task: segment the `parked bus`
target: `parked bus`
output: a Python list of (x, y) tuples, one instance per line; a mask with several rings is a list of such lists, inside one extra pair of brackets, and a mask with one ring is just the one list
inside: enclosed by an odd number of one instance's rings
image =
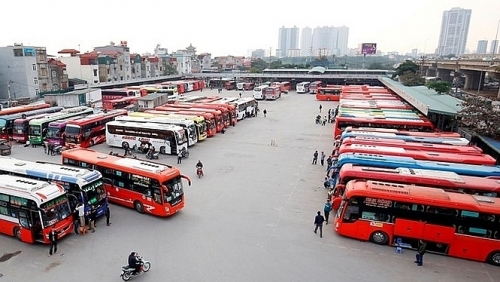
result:
[(344, 164), (351, 163), (355, 165), (390, 168), (395, 168), (404, 167), (412, 169), (424, 169), (431, 170), (450, 171), (461, 175), (485, 177), (500, 177), (500, 166), (488, 166), (464, 164), (416, 160), (410, 157), (389, 156), (378, 154), (354, 153), (347, 153), (339, 155), (336, 167), (340, 170)]
[(353, 127), (379, 127), (402, 130), (415, 131), (428, 132), (432, 132), (434, 129), (433, 123), (426, 118), (422, 118), (418, 120), (412, 120), (389, 118), (377, 118), (355, 117), (347, 117), (337, 116), (335, 120), (333, 136), (335, 137), (341, 134), (344, 130), (346, 128), (350, 126)]
[(227, 108), (230, 119), (230, 125), (235, 126), (237, 122), (237, 118), (236, 105), (233, 103), (227, 102), (223, 102), (226, 100), (220, 99), (219, 100), (215, 100), (210, 102), (203, 102), (203, 104), (200, 100), (200, 104), (206, 107), (222, 107)]
[(131, 122), (144, 123), (150, 123), (167, 124), (179, 126), (185, 129), (185, 133), (188, 137), (188, 146), (192, 146), (198, 142), (196, 130), (196, 126), (192, 120), (182, 119), (176, 119), (168, 118), (168, 116), (156, 116), (152, 115), (152, 117), (123, 116), (119, 116), (114, 119), (117, 121)]
[(85, 169), (77, 169), (57, 164), (29, 161), (6, 157), (0, 157), (0, 174), (9, 174), (52, 183), (60, 185), (64, 188), (69, 196), (70, 206), (73, 210), (79, 202), (84, 204), (86, 213), (95, 212), (97, 217), (104, 215), (107, 207), (107, 199), (102, 180), (102, 175), (98, 172)]
[(318, 88), (321, 87), (322, 87), (323, 84), (322, 81), (313, 81), (315, 82), (311, 82), (309, 87), (310, 91), (309, 93), (312, 94), (316, 94)]
[(243, 118), (249, 117), (255, 114), (257, 109), (257, 103), (255, 99), (250, 97), (244, 97), (235, 101), (237, 113), (237, 119), (240, 120), (245, 119)]
[(236, 89), (240, 91), (243, 91), (244, 89), (244, 82), (239, 82), (237, 83), (236, 84)]
[(248, 91), (254, 89), (255, 84), (252, 82), (245, 82), (243, 85), (243, 89), (246, 91)]
[(339, 103), (339, 107), (346, 108), (351, 108), (376, 109), (380, 108), (389, 109), (406, 109), (410, 110), (414, 109), (413, 106), (403, 102), (397, 101), (388, 101), (391, 103), (384, 103), (388, 100), (357, 100), (342, 99)]
[(281, 91), (279, 86), (268, 86), (270, 87), (266, 87), (263, 91), (264, 96), (265, 95), (266, 100), (275, 100), (281, 97)]
[(254, 88), (252, 94), (253, 92), (253, 98), (257, 100), (265, 100), (266, 98), (265, 94), (264, 89), (268, 87), (267, 85), (261, 85)]
[(281, 92), (286, 94), (287, 93), (290, 91), (291, 91), (292, 87), (291, 82), (287, 81), (283, 81), (285, 82), (280, 82), (279, 84), (280, 90)]
[(338, 154), (351, 153), (356, 153), (377, 154), (389, 156), (397, 156), (410, 157), (416, 160), (421, 160), (441, 162), (470, 164), (479, 165), (494, 166), (496, 163), (496, 159), (487, 154), (473, 155), (462, 155), (450, 153), (436, 152), (430, 152), (393, 147), (373, 145), (357, 144), (342, 144), (338, 150)]
[(63, 152), (62, 158), (63, 164), (86, 168), (91, 168), (101, 172), (103, 175), (106, 189), (110, 202), (133, 208), (140, 213), (147, 213), (158, 216), (164, 217), (172, 215), (184, 208), (185, 200), (183, 186), (181, 179), (185, 178), (191, 186), (191, 180), (187, 177), (181, 174), (180, 170), (175, 167), (138, 159), (119, 157), (107, 154), (103, 154), (89, 149), (76, 148), (64, 151)]
[(20, 119), (24, 119), (29, 117), (58, 112), (65, 108), (62, 107), (48, 107), (50, 108), (45, 108), (34, 110), (18, 113), (7, 115), (0, 115), (0, 139), (9, 140), (13, 136), (14, 130), (14, 124), (15, 120)]
[(355, 131), (351, 131), (346, 133), (339, 137), (341, 141), (347, 138), (357, 137), (361, 136), (375, 138), (402, 140), (409, 142), (416, 142), (423, 143), (438, 144), (460, 146), (469, 146), (470, 142), (464, 138), (438, 137), (428, 137), (405, 135), (400, 135), (392, 133), (376, 132)]
[(50, 114), (42, 118), (30, 120), (29, 125), (28, 134), (29, 132), (29, 140), (31, 144), (42, 144), (42, 140), (43, 140), (47, 131), (48, 124), (53, 121), (65, 119), (72, 117), (88, 115), (93, 113), (93, 109), (89, 107), (83, 106), (78, 107), (65, 109), (61, 111), (56, 113)]
[(210, 113), (195, 112), (185, 111), (164, 111), (150, 110), (146, 110), (145, 113), (148, 113), (158, 115), (170, 115), (189, 118), (202, 118), (205, 122), (205, 126), (204, 126), (207, 137), (211, 137), (215, 136), (216, 132), (216, 123), (214, 115)]
[(19, 118), (14, 121), (13, 130), (14, 131), (12, 136), (13, 140), (14, 140), (21, 143), (26, 143), (29, 139), (29, 123), (31, 120), (44, 118), (45, 117), (50, 114), (42, 114), (40, 115), (32, 116), (24, 118)]
[(137, 106), (137, 101), (139, 97), (131, 96), (132, 97), (127, 97), (116, 99), (104, 101), (102, 102), (103, 108), (104, 109), (108, 110), (121, 109), (129, 109)]
[(25, 105), (12, 107), (6, 108), (1, 108), (0, 111), (0, 116), (10, 115), (18, 113), (26, 112), (39, 109), (48, 108), (50, 107), (50, 105), (45, 103), (41, 103), (39, 104)]
[(226, 126), (226, 127), (230, 125), (235, 126), (237, 121), (236, 114), (236, 110), (234, 105), (231, 105), (222, 103), (218, 103), (217, 100), (213, 102), (202, 102), (205, 100), (201, 100), (194, 103), (186, 103), (186, 105), (190, 105), (194, 108), (211, 109), (220, 110), (223, 115), (223, 119)]
[(465, 155), (482, 155), (482, 150), (475, 146), (457, 146), (442, 144), (433, 144), (427, 143), (409, 142), (404, 140), (396, 139), (390, 139), (374, 137), (362, 136), (353, 137), (345, 138), (342, 141), (342, 145), (360, 144), (365, 145), (372, 145), (383, 146), (396, 147), (405, 149), (421, 151), (428, 152), (437, 152), (454, 154)]
[(193, 121), (196, 127), (197, 140), (200, 141), (207, 139), (207, 127), (205, 119), (203, 116), (193, 116), (179, 115), (169, 114), (165, 112), (158, 111), (160, 113), (138, 112), (129, 113), (129, 116), (134, 117), (140, 117), (149, 118), (160, 117), (167, 118), (175, 120), (184, 120)]
[(172, 91), (172, 95), (179, 97), (179, 93), (177, 85), (170, 84), (169, 82), (162, 82), (160, 84), (163, 89), (168, 89)]
[[(146, 96), (141, 94), (143, 91), (141, 87), (138, 87), (134, 88), (130, 87), (128, 88), (124, 88), (106, 89), (102, 89), (101, 95), (102, 97), (102, 102), (118, 99), (124, 98), (127, 97), (137, 97)], [(146, 94), (148, 93), (143, 93)]]
[(47, 128), (47, 132), (44, 139), (48, 144), (55, 145), (59, 145), (63, 146), (65, 145), (65, 141), (64, 134), (66, 126), (69, 120), (73, 120), (78, 118), (77, 117), (73, 117), (75, 118), (72, 118), (61, 120), (54, 121), (49, 123)]
[(414, 248), (418, 246), (418, 240), (423, 240), (427, 242), (427, 250), (456, 257), (485, 262), (495, 265), (500, 267), (500, 199), (482, 196), (447, 192), (441, 189), (376, 181), (355, 180), (348, 183), (345, 192), (345, 196), (336, 215), (334, 227), (336, 232), (341, 235), (362, 240), (367, 240), (380, 245), (397, 244)]
[(169, 105), (164, 105), (166, 106), (160, 106), (155, 108), (156, 111), (166, 111), (172, 113), (188, 113), (193, 114), (193, 113), (198, 115), (201, 113), (208, 113), (212, 115), (213, 119), (209, 117), (206, 117), (207, 120), (208, 118), (211, 122), (214, 121), (214, 125), (216, 130), (216, 132), (221, 132), (224, 127), (224, 125), (222, 115), (220, 111), (211, 109), (187, 108), (189, 109), (183, 108), (185, 109), (181, 108), (169, 107)]
[(332, 88), (326, 87), (318, 87), (316, 91), (316, 99), (322, 101), (339, 101), (340, 96), (341, 92), (341, 88), (337, 87), (330, 87)]
[(60, 185), (50, 183), (11, 175), (0, 175), (0, 232), (7, 235), (15, 237), (22, 242), (29, 243), (34, 243), (38, 242), (46, 244), (50, 244), (49, 235), (52, 229), (59, 233), (59, 239), (72, 233), (73, 227), (73, 220), (72, 213), (66, 193)]
[(71, 147), (78, 146), (85, 148), (90, 147), (105, 142), (106, 138), (106, 130), (105, 126), (107, 122), (113, 121), (117, 116), (127, 115), (127, 111), (122, 109), (116, 110), (92, 114), (82, 118), (68, 121), (64, 133), (65, 143)]
[(389, 133), (397, 135), (414, 136), (428, 137), (439, 138), (461, 138), (460, 134), (453, 132), (427, 132), (411, 131), (394, 129), (388, 128), (366, 127), (346, 127), (342, 134), (343, 135), (349, 132), (355, 131), (370, 132), (385, 133)]
[(236, 89), (236, 82), (234, 81), (225, 81), (224, 86), (225, 89), (228, 90), (232, 90)]
[(176, 108), (188, 110), (201, 110), (212, 113), (216, 116), (220, 115), (222, 122), (223, 125), (226, 129), (231, 123), (232, 125), (232, 119), (231, 114), (228, 110), (228, 109), (222, 106), (213, 105), (211, 106), (203, 106), (203, 104), (199, 103), (181, 103), (179, 104), (172, 104), (164, 105), (172, 108)]
[(310, 89), (310, 82), (301, 82), (296, 85), (296, 92), (299, 93), (309, 93)]
[(110, 146), (123, 148), (126, 143), (131, 148), (135, 146), (140, 147), (143, 142), (148, 142), (153, 145), (155, 149), (159, 149), (159, 153), (164, 154), (177, 154), (184, 149), (187, 151), (187, 136), (183, 127), (177, 126), (153, 123), (124, 122), (120, 121), (112, 121), (107, 123), (106, 124), (106, 144)]

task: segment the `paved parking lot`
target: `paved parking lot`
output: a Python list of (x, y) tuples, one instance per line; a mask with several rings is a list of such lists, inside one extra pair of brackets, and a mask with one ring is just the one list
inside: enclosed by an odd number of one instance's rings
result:
[[(23, 244), (8, 236), (0, 235), (0, 252), (7, 254), (0, 261), (0, 281), (119, 281), (120, 265), (126, 264), (128, 253), (136, 250), (152, 263), (151, 271), (133, 280), (147, 281), (354, 281), (499, 281), (500, 269), (486, 264), (430, 254), (425, 254), (424, 267), (417, 268), (413, 262), (415, 252), (406, 250), (401, 254), (396, 254), (393, 247), (381, 246), (341, 237), (334, 233), (332, 225), (326, 225), (322, 239), (312, 232), (315, 212), (322, 209), (327, 192), (322, 188), (324, 168), (319, 165), (311, 165), (313, 150), (329, 152), (332, 144), (332, 125), (320, 126), (313, 123), (320, 104), (311, 95), (292, 92), (278, 100), (260, 102), (261, 115), (245, 120), (228, 129), (224, 135), (219, 134), (190, 148), (190, 158), (183, 161), (179, 166), (184, 173), (192, 178), (192, 187), (186, 187), (186, 208), (170, 218), (160, 218), (139, 214), (132, 209), (111, 205), (111, 226), (107, 227), (100, 219), (97, 223), (97, 231), (84, 236), (72, 235), (61, 240), (58, 255), (48, 257), (48, 246)], [(12, 156), (21, 159), (54, 161), (60, 164), (60, 156), (44, 156), (42, 148), (27, 148), (15, 146)], [(197, 179), (195, 165), (199, 158), (205, 165), (205, 178)], [(161, 156), (159, 162), (176, 164), (176, 156)], [(112, 149), (104, 145), (95, 146), (95, 150), (107, 153)], [(333, 101), (323, 105), (323, 113), (337, 105)], [(224, 91), (222, 95), (238, 95), (235, 91)], [(204, 90), (203, 95), (216, 94), (216, 91)], [(269, 114), (265, 119), (261, 113), (265, 108)], [(242, 96), (251, 96), (247, 90)], [(275, 140), (276, 146), (271, 146), (271, 140)]]

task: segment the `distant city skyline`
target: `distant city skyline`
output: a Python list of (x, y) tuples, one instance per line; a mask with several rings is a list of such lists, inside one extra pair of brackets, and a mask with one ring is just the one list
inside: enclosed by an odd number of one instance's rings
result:
[(440, 35), (438, 44), (436, 54), (442, 56), (451, 55), (460, 56), (466, 52), (466, 44), (468, 39), (468, 35), (472, 10), (455, 7), (451, 9), (443, 12)]
[[(21, 5), (13, 1), (5, 1), (0, 4), (5, 12), (0, 19), (0, 23), (3, 27), (0, 47), (21, 43), (27, 46), (46, 47), (49, 55), (56, 55), (59, 50), (69, 48), (78, 49), (82, 52), (92, 51), (94, 47), (107, 45), (112, 42), (128, 41), (131, 53), (153, 53), (157, 44), (171, 52), (184, 49), (192, 43), (199, 53), (208, 52), (212, 57), (230, 55), (245, 56), (248, 49), (272, 50), (273, 56), (279, 47), (276, 38), (277, 30), (281, 27), (315, 28), (325, 26), (349, 26), (348, 49), (356, 48), (360, 43), (369, 42), (377, 43), (378, 49), (386, 53), (395, 51), (401, 54), (411, 53), (414, 48), (420, 53), (433, 53), (438, 46), (443, 11), (458, 7), (472, 11), (465, 50), (476, 51), (478, 41), (486, 38), (490, 43), (495, 37), (499, 20), (500, 0), (471, 1), (467, 0), (451, 0), (407, 2), (393, 0), (336, 2), (320, 0), (305, 6), (302, 1), (290, 1), (285, 5), (278, 1), (255, 0), (242, 10), (227, 0), (214, 0), (207, 2), (214, 12), (201, 5), (194, 5), (187, 10), (184, 3), (178, 2), (169, 3), (147, 0), (132, 2), (127, 5), (117, 5), (112, 1), (86, 0), (85, 7), (93, 7), (92, 13), (87, 13), (82, 17), (80, 11), (71, 6), (54, 0), (41, 1), (27, 0)], [(165, 16), (141, 12), (152, 7), (169, 15)], [(25, 19), (26, 24), (19, 23), (20, 17)], [(220, 18), (231, 18), (227, 22)], [(138, 8), (130, 10), (131, 5)]]

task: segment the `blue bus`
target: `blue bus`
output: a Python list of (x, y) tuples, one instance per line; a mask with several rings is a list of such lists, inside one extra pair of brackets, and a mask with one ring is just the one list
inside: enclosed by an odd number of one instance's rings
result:
[(500, 177), (500, 166), (487, 166), (452, 163), (414, 160), (412, 157), (390, 156), (374, 154), (356, 153), (346, 153), (339, 156), (337, 164), (337, 171), (345, 164), (350, 163), (354, 165), (387, 168), (398, 168), (402, 167), (412, 169), (421, 169), (453, 172), (461, 175), (483, 177)]
[(426, 137), (406, 135), (401, 135), (394, 133), (379, 132), (365, 131), (350, 131), (348, 132), (343, 132), (341, 135), (341, 141), (349, 137), (358, 137), (358, 136), (379, 138), (403, 140), (409, 142), (429, 143), (436, 144), (445, 144), (450, 145), (465, 146), (469, 145), (469, 141), (465, 138), (431, 137)]

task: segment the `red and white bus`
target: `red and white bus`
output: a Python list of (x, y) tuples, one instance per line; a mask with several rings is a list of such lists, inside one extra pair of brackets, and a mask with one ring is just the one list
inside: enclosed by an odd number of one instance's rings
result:
[(281, 97), (281, 93), (280, 86), (271, 86), (264, 88), (263, 93), (263, 96), (264, 94), (266, 100), (275, 100), (280, 98)]
[(323, 84), (322, 81), (313, 81), (315, 82), (311, 82), (309, 86), (309, 90), (311, 94), (316, 94), (318, 88), (321, 87), (322, 87)]
[(439, 138), (461, 138), (460, 134), (453, 132), (427, 132), (411, 131), (394, 129), (388, 128), (366, 127), (357, 127), (351, 126), (344, 129), (343, 134), (354, 131), (362, 131), (367, 132), (386, 133), (390, 133), (395, 135), (414, 136), (426, 137)]
[(101, 96), (102, 94), (102, 99), (103, 103), (106, 101), (124, 98), (127, 97), (140, 97), (142, 96), (141, 91), (142, 91), (140, 87), (136, 89), (126, 88), (105, 89), (102, 89)]
[[(213, 114), (207, 113), (196, 112), (182, 111), (165, 111), (151, 110), (147, 110), (144, 112), (156, 115), (163, 115), (179, 117), (185, 117), (193, 120), (200, 125), (199, 129), (201, 130), (205, 129), (205, 131), (201, 131), (206, 133), (206, 137), (212, 137), (216, 135), (215, 118)], [(200, 118), (202, 118), (205, 123), (201, 124)], [(201, 140), (205, 138), (199, 139)]]
[(73, 219), (72, 212), (66, 192), (62, 186), (44, 181), (27, 178), (11, 175), (4, 174), (0, 176), (0, 232), (7, 235), (16, 237), (20, 241), (28, 243), (33, 243), (38, 242), (46, 244), (50, 244), (49, 233), (52, 229), (59, 233), (59, 239), (71, 233), (73, 229)]
[(104, 154), (88, 149), (76, 148), (64, 151), (63, 150), (62, 159), (63, 164), (87, 168), (96, 169), (102, 173), (108, 195), (109, 201), (128, 207), (133, 208), (140, 213), (147, 213), (158, 216), (164, 217), (172, 215), (184, 208), (185, 202), (184, 191), (182, 182), (182, 178), (186, 179), (191, 186), (191, 180), (187, 177), (181, 174), (180, 170), (175, 167), (143, 160), (113, 156), (108, 154)]
[(287, 93), (292, 90), (292, 87), (291, 82), (287, 81), (286, 81), (279, 83), (280, 89), (280, 91), (283, 93)]
[(337, 135), (338, 137), (348, 127), (373, 127), (412, 131), (425, 132), (434, 132), (434, 127), (431, 121), (423, 117), (417, 120), (401, 119), (391, 118), (387, 118), (351, 117), (337, 116), (335, 119), (334, 130), (333, 135), (335, 139)]
[(70, 147), (77, 146), (85, 148), (105, 142), (106, 138), (106, 123), (114, 120), (115, 116), (127, 115), (127, 111), (122, 109), (120, 110), (114, 110), (100, 113), (92, 114), (80, 119), (67, 121), (64, 134), (65, 143)]
[(29, 122), (32, 120), (39, 119), (47, 116), (50, 114), (40, 114), (42, 115), (30, 116), (14, 120), (13, 125), (13, 132), (12, 136), (13, 140), (14, 140), (21, 143), (26, 143), (29, 139), (28, 130), (29, 132)]
[(420, 160), (440, 162), (469, 164), (478, 165), (494, 166), (496, 163), (496, 159), (487, 154), (471, 155), (463, 155), (451, 153), (435, 152), (431, 152), (407, 149), (396, 147), (380, 146), (376, 145), (354, 144), (342, 144), (338, 150), (338, 154), (351, 153), (355, 153), (376, 154), (390, 156), (395, 156), (410, 157), (416, 160)]
[(448, 192), (442, 189), (377, 181), (353, 180), (348, 183), (345, 189), (344, 197), (336, 214), (334, 228), (337, 233), (343, 236), (369, 241), (381, 245), (393, 245), (414, 248), (418, 247), (418, 241), (423, 240), (427, 242), (427, 250), (455, 257), (484, 262), (500, 266), (500, 199), (491, 197)]
[(360, 144), (365, 145), (372, 145), (383, 146), (396, 147), (405, 149), (429, 152), (438, 152), (455, 154), (464, 155), (480, 155), (484, 152), (478, 147), (474, 146), (457, 146), (445, 144), (436, 144), (426, 143), (410, 142), (405, 140), (399, 139), (393, 139), (376, 137), (366, 136), (356, 136), (342, 139), (342, 145)]
[(341, 92), (341, 88), (339, 87), (318, 87), (317, 90), (316, 95), (316, 99), (322, 101), (339, 101)]
[[(221, 112), (217, 110), (209, 109), (189, 108), (169, 107), (169, 105), (164, 105), (166, 106), (160, 106), (155, 108), (156, 111), (166, 111), (172, 113), (183, 113), (194, 114), (199, 115), (203, 113), (208, 113), (212, 115), (211, 122), (213, 118), (214, 122), (216, 132), (221, 132), (224, 127), (224, 124)], [(151, 111), (147, 111), (145, 112), (149, 112)], [(208, 118), (207, 116), (206, 119)]]
[(236, 81), (226, 81), (224, 84), (224, 88), (227, 90), (232, 90), (236, 89)]
[(379, 109), (377, 108), (385, 109), (383, 108), (390, 109), (408, 109), (410, 110), (415, 108), (403, 101), (391, 100), (361, 100), (341, 99), (338, 107), (347, 108), (353, 108), (374, 109)]
[(102, 103), (103, 109), (109, 110), (120, 109), (127, 109), (132, 108), (137, 105), (137, 101), (139, 97), (131, 96), (132, 97), (127, 97), (116, 99), (103, 101)]

